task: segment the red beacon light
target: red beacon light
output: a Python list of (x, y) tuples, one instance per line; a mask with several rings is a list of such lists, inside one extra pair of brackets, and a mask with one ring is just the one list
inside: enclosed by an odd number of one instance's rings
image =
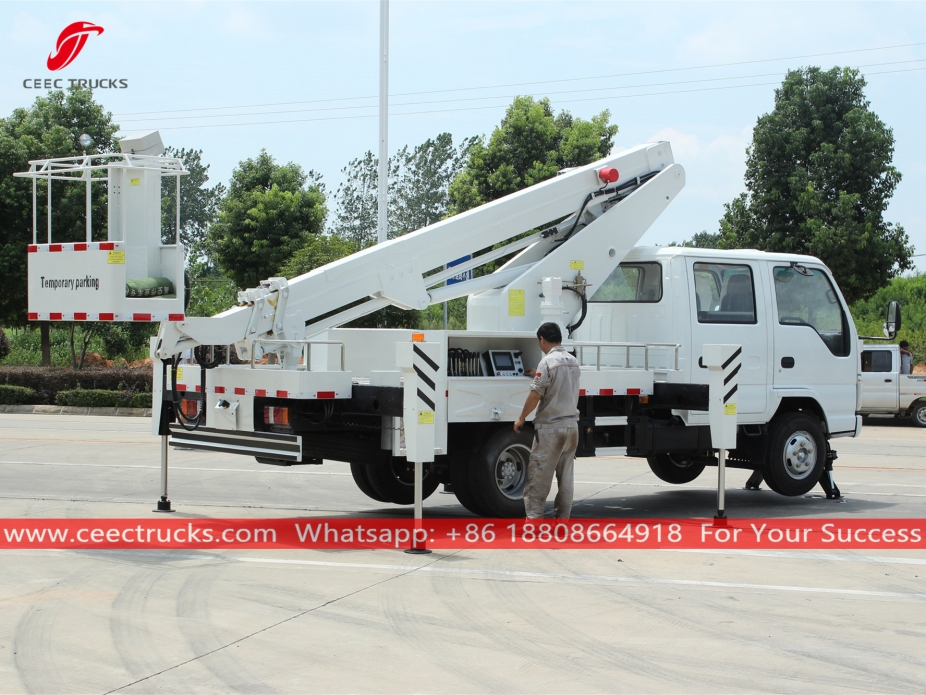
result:
[(598, 177), (602, 180), (607, 183), (614, 183), (618, 181), (619, 177), (619, 173), (617, 169), (609, 167), (603, 167), (598, 172)]

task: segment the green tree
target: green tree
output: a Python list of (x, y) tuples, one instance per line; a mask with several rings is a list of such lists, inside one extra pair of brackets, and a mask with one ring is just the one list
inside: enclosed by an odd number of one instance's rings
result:
[[(6, 289), (0, 296), (0, 323), (10, 326), (23, 326), (27, 319), (27, 247), (32, 241), (32, 181), (13, 177), (13, 173), (27, 170), (29, 160), (81, 155), (82, 151), (77, 138), (86, 132), (94, 139), (88, 154), (112, 152), (115, 148), (114, 135), (119, 127), (112, 122), (112, 115), (95, 102), (91, 90), (74, 87), (64, 91), (53, 91), (35, 100), (31, 107), (15, 109), (8, 118), (0, 120), (0, 275), (4, 280)], [(84, 186), (61, 182), (52, 182), (53, 238), (61, 242), (78, 241), (86, 238)], [(106, 239), (106, 190), (103, 183), (93, 185), (92, 209), (95, 239)], [(39, 221), (47, 216), (47, 186), (39, 182), (37, 212)], [(43, 323), (41, 328), (43, 364), (50, 364), (49, 324)], [(46, 239), (46, 229), (40, 229), (38, 235), (40, 242)]]
[[(219, 204), (227, 191), (223, 183), (218, 183), (211, 187), (206, 187), (210, 165), (202, 163), (202, 150), (167, 147), (164, 153), (164, 157), (175, 157), (180, 159), (190, 175), (181, 177), (180, 206), (180, 240), (192, 258), (195, 254), (203, 252), (207, 231), (217, 218)], [(162, 243), (174, 243), (176, 231), (176, 177), (163, 177), (162, 182)]]
[(449, 186), (464, 167), (470, 149), (478, 138), (466, 138), (455, 148), (451, 134), (444, 132), (434, 138), (430, 138), (410, 151), (406, 145), (396, 155), (397, 174), (390, 183), (389, 232), (390, 237), (403, 235), (434, 223), (447, 216), (450, 203)]
[[(31, 107), (15, 109), (9, 118), (0, 120), (0, 273), (7, 281), (7, 291), (0, 295), (0, 320), (9, 325), (23, 325), (26, 319), (26, 253), (28, 244), (32, 243), (32, 183), (29, 179), (13, 178), (13, 173), (27, 170), (29, 160), (80, 155), (83, 151), (76, 139), (83, 133), (90, 134), (94, 142), (86, 153), (112, 152), (115, 148), (114, 133), (119, 129), (112, 121), (112, 116), (93, 100), (90, 90), (73, 88), (66, 91), (51, 91), (46, 96), (37, 98)], [(53, 181), (52, 188), (53, 221), (52, 238), (58, 242), (78, 241), (85, 239), (85, 190), (83, 186)], [(106, 238), (106, 189), (98, 184), (93, 187), (94, 238)], [(38, 185), (38, 220), (44, 220), (47, 214), (47, 186), (41, 181)], [(45, 241), (46, 231), (40, 223), (39, 242)]]
[(886, 309), (889, 301), (898, 301), (902, 309), (902, 327), (896, 338), (898, 342), (904, 339), (909, 341), (916, 363), (926, 361), (926, 274), (918, 274), (913, 276), (893, 278), (887, 286), (879, 289), (868, 299), (854, 302), (850, 307), (859, 335), (882, 336), (882, 325), (885, 320)]
[(759, 118), (747, 153), (746, 192), (727, 204), (720, 225), (720, 246), (817, 255), (831, 268), (849, 302), (869, 296), (911, 265), (912, 247), (902, 227), (885, 221), (882, 216), (902, 176), (892, 164), (894, 141), (893, 133), (871, 109), (864, 95), (865, 80), (855, 68), (834, 68), (828, 71), (813, 67), (789, 71), (775, 95), (775, 109)]
[(545, 98), (536, 101), (528, 95), (514, 98), (501, 123), (487, 139), (481, 138), (469, 147), (465, 168), (449, 187), (451, 211), (455, 214), (478, 206), (553, 177), (561, 169), (590, 163), (608, 155), (619, 127), (610, 123), (610, 112), (606, 110), (586, 121), (572, 116), (567, 110), (554, 115), (549, 99)]
[(691, 239), (681, 242), (671, 242), (668, 246), (677, 246), (693, 248), (721, 248), (721, 233), (711, 233), (704, 230), (695, 234)]
[(297, 163), (279, 164), (263, 149), (258, 157), (240, 162), (233, 172), (227, 195), (219, 206), (218, 220), (208, 229), (207, 246), (219, 268), (240, 287), (255, 287), (262, 280), (277, 274), (284, 262), (323, 228), (326, 212), (324, 191)]
[[(362, 157), (353, 159), (341, 171), (345, 179), (338, 187), (335, 194), (336, 207), (334, 217), (329, 226), (331, 235), (351, 244), (357, 249), (376, 243), (378, 224), (378, 159), (368, 150)], [(394, 181), (397, 171), (393, 158), (389, 158), (389, 180)]]

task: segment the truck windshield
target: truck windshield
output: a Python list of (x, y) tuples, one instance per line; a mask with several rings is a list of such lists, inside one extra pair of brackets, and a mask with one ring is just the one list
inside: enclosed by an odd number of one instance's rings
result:
[(589, 301), (594, 302), (624, 302), (655, 303), (660, 301), (662, 297), (662, 278), (661, 265), (657, 262), (647, 262), (635, 263), (622, 263), (616, 268), (602, 285), (592, 296)]
[(835, 356), (845, 356), (849, 354), (847, 322), (835, 290), (823, 271), (818, 269), (801, 268), (801, 273), (793, 267), (774, 267), (774, 283), (780, 324), (812, 327)]

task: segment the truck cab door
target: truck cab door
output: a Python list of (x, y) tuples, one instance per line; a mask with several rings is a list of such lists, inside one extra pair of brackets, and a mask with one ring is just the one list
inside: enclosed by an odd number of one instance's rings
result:
[(738, 415), (764, 414), (767, 408), (769, 376), (768, 372), (769, 342), (766, 292), (760, 264), (748, 261), (718, 262), (708, 259), (688, 258), (692, 319), (692, 382), (697, 383), (708, 383), (708, 370), (702, 366), (703, 345), (712, 343), (737, 344), (742, 346), (742, 365), (738, 377)]
[(769, 263), (777, 315), (774, 319), (774, 388), (778, 396), (814, 398), (823, 409), (830, 433), (854, 431), (858, 361), (854, 348), (856, 337), (848, 312), (833, 282), (824, 269), (784, 263)]
[(898, 409), (899, 364), (895, 364), (895, 353), (899, 358), (899, 353), (896, 349), (869, 347), (862, 349), (861, 358), (861, 412), (875, 412), (896, 413)]

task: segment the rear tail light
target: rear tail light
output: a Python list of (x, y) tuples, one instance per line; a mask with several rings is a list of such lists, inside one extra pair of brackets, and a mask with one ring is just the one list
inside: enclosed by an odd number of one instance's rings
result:
[(199, 410), (199, 402), (191, 399), (181, 399), (181, 410), (185, 417), (196, 417)]
[(289, 426), (289, 407), (282, 407), (264, 406), (264, 423), (268, 425), (280, 425)]

